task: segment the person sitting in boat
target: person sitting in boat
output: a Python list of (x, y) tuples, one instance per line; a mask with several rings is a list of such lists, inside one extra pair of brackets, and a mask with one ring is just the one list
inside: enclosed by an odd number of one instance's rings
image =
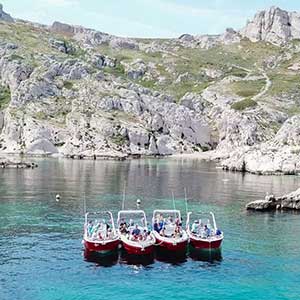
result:
[(153, 229), (157, 232), (159, 233), (160, 232), (162, 228), (161, 228), (159, 223), (158, 220), (155, 220), (155, 222), (153, 226)]
[(159, 233), (161, 236), (165, 236), (166, 231), (166, 227), (164, 225), (159, 232)]
[(87, 234), (90, 238), (92, 235), (93, 231), (93, 227), (94, 225), (92, 220), (91, 219), (88, 223), (87, 228)]
[(107, 231), (110, 227), (110, 226), (106, 221), (104, 218), (102, 221), (102, 223), (104, 226), (104, 228), (106, 228)]
[(146, 230), (148, 229), (144, 229), (143, 232), (142, 236), (142, 240), (145, 241), (148, 239), (149, 232)]
[(100, 228), (100, 224), (98, 223), (97, 223), (93, 226), (92, 235), (92, 239), (97, 239), (98, 237), (98, 232)]
[(192, 225), (191, 231), (192, 233), (197, 235), (198, 233), (199, 235), (199, 228), (200, 230), (199, 225), (199, 221), (197, 220), (196, 219)]
[(140, 237), (141, 233), (141, 232), (137, 224), (136, 225), (134, 229), (133, 228), (132, 234), (134, 238), (134, 239), (138, 239)]
[(216, 232), (217, 237), (218, 236), (222, 234), (221, 230), (217, 229)]
[(131, 219), (129, 220), (128, 231), (131, 232), (132, 232), (135, 227), (134, 225), (135, 225), (134, 221)]
[(206, 224), (204, 227), (204, 231), (206, 235), (206, 237), (209, 237), (211, 234), (211, 230)]
[(120, 224), (119, 225), (120, 227), (125, 225), (127, 228), (127, 224), (124, 218), (122, 218)]
[(150, 233), (152, 231), (152, 227), (150, 223), (148, 221), (146, 225), (147, 227), (147, 231)]
[(161, 220), (160, 218), (159, 223), (160, 231), (164, 228), (166, 223), (164, 219), (161, 217)]
[(119, 230), (121, 234), (127, 234), (129, 232), (127, 228), (127, 224), (124, 219), (122, 219), (119, 226)]

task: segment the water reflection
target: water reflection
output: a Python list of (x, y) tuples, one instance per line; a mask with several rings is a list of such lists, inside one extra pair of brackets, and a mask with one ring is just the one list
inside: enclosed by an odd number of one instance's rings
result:
[(188, 254), (193, 260), (198, 261), (210, 262), (212, 263), (217, 261), (220, 262), (222, 261), (222, 253), (221, 249), (214, 249), (208, 250), (196, 249), (191, 246), (189, 246), (189, 250)]
[(139, 255), (128, 254), (125, 250), (121, 250), (120, 255), (120, 264), (124, 264), (138, 266), (143, 266), (145, 267), (150, 265), (154, 263), (154, 255), (143, 255), (139, 256)]
[(84, 251), (84, 257), (85, 261), (94, 263), (98, 266), (105, 267), (111, 267), (117, 264), (118, 262), (119, 255), (118, 251), (113, 251), (110, 253), (105, 255), (97, 253), (98, 252), (92, 252), (85, 250)]
[(186, 252), (172, 252), (157, 248), (155, 252), (155, 257), (158, 261), (168, 263), (175, 265), (180, 265), (186, 262), (187, 260), (187, 256)]
[[(153, 298), (158, 299), (171, 297), (197, 299), (201, 293), (208, 299), (241, 299), (241, 294), (244, 298), (269, 299), (298, 299), (299, 289), (294, 283), (300, 273), (299, 252), (300, 216), (292, 212), (252, 213), (245, 211), (245, 205), (248, 201), (264, 198), (267, 191), (278, 196), (299, 188), (300, 176), (258, 176), (250, 174), (227, 173), (215, 168), (215, 164), (191, 160), (165, 159), (150, 159), (120, 162), (108, 161), (37, 160), (39, 167), (33, 170), (0, 169), (0, 252), (4, 254), (0, 258), (0, 299), (75, 299), (106, 298), (111, 300)], [(151, 259), (134, 257), (118, 252), (111, 257), (87, 256), (83, 260), (82, 253), (83, 198), (85, 194), (88, 210), (93, 211), (107, 209), (112, 210), (115, 217), (121, 206), (124, 183), (126, 187), (126, 208), (135, 208), (137, 197), (141, 199), (149, 221), (155, 208), (173, 208), (171, 191), (175, 196), (176, 206), (185, 218), (184, 186), (188, 191), (188, 209), (192, 211), (214, 211), (218, 225), (225, 234), (223, 253), (189, 253), (180, 257), (158, 253)], [(140, 275), (135, 277), (136, 282), (132, 285), (132, 269)], [(55, 201), (55, 194), (61, 194), (60, 202)], [(1, 282), (5, 283), (5, 288), (1, 289)], [(141, 290), (148, 295), (140, 294)]]

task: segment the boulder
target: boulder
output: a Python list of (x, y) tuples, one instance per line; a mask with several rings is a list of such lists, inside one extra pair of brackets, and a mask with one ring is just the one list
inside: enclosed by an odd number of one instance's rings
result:
[(249, 203), (246, 205), (246, 209), (250, 210), (263, 211), (267, 211), (279, 209), (285, 209), (300, 210), (300, 187), (299, 189), (288, 194), (281, 196), (277, 197), (273, 196), (266, 196), (266, 199), (253, 201)]
[(63, 53), (68, 54), (73, 54), (76, 50), (72, 45), (63, 40), (59, 40), (51, 38), (49, 40), (50, 45), (54, 48)]
[(133, 40), (126, 38), (113, 37), (109, 43), (112, 48), (121, 49), (128, 49), (132, 50), (135, 49), (139, 49), (139, 47), (137, 43)]
[(65, 34), (63, 35), (73, 36), (75, 32), (75, 30), (74, 26), (56, 21), (55, 21), (50, 28), (51, 30), (52, 31), (59, 34)]

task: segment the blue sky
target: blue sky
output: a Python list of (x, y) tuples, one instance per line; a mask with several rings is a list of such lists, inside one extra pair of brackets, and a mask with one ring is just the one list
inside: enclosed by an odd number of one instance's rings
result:
[(111, 0), (0, 0), (4, 6), (4, 10), (16, 17), (46, 24), (50, 24), (56, 20), (72, 24), (81, 25), (120, 36), (139, 37), (176, 37), (183, 33), (200, 34), (206, 33), (214, 34), (223, 32), (226, 27), (232, 27), (236, 29), (243, 27), (247, 20), (253, 16), (256, 11), (275, 5), (284, 9), (300, 11), (300, 0), (282, 0), (278, 1), (260, 0), (243, 1), (231, 0)]

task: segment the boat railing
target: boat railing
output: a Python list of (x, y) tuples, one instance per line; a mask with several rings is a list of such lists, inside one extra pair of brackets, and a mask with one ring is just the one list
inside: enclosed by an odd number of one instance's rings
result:
[[(109, 223), (111, 224), (112, 230), (114, 237), (117, 234), (116, 231), (113, 216), (111, 212), (109, 211), (98, 211), (94, 212), (88, 212), (85, 214), (85, 218), (84, 231), (86, 235), (87, 233), (88, 221), (89, 217), (94, 216), (101, 217), (108, 216), (110, 222)], [(105, 231), (107, 230), (105, 227)]]
[(181, 215), (180, 210), (173, 210), (175, 209), (171, 210), (172, 209), (168, 210), (167, 209), (165, 210), (155, 210), (153, 211), (152, 224), (156, 223), (155, 222), (156, 217), (157, 219), (157, 215), (166, 214), (174, 214), (174, 217), (179, 219), (180, 221), (181, 219)]
[(129, 216), (140, 215), (141, 219), (142, 219), (144, 224), (141, 224), (145, 227), (147, 227), (147, 220), (145, 212), (142, 210), (122, 210), (118, 212), (117, 223), (118, 227), (120, 224), (121, 219), (125, 218), (125, 216)]

